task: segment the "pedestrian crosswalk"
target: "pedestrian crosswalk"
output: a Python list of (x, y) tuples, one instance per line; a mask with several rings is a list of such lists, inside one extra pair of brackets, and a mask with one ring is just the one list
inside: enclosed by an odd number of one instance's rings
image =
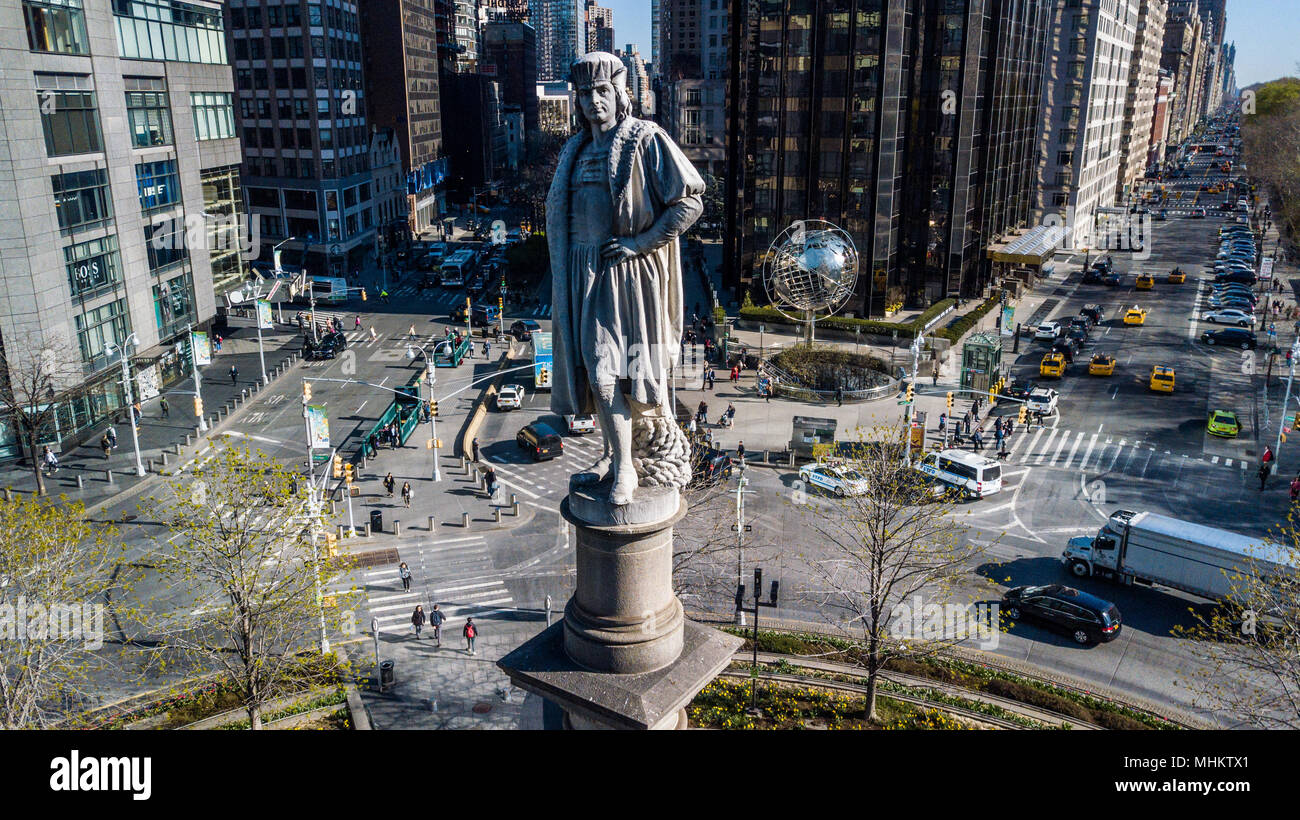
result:
[(1175, 453), (1154, 442), (1113, 437), (1098, 433), (1040, 427), (1013, 435), (1008, 449), (1008, 463), (1076, 470), (1082, 472), (1129, 472), (1134, 469), (1147, 473), (1156, 457), (1163, 456), (1237, 470), (1248, 470), (1249, 462), (1242, 458), (1200, 454)]
[[(484, 537), (471, 535), (433, 540), (399, 548), (400, 559), (407, 564), (412, 576), (409, 591), (403, 588), (399, 567), (395, 564), (359, 573), (368, 614), (384, 632), (412, 632), (411, 616), (416, 606), (422, 605), (427, 616), (435, 603), (447, 619), (444, 628), (462, 623), (466, 618), (486, 616), (509, 609), (514, 600), (504, 581), (506, 574), (496, 570)], [(341, 586), (329, 594), (347, 591)]]
[[(440, 287), (420, 288), (417, 280), (408, 283), (396, 285), (390, 293), (390, 301), (418, 301), (422, 309), (434, 313), (449, 313), (455, 308), (463, 306), (468, 295), (465, 291), (444, 289)], [(522, 308), (508, 310), (511, 317), (537, 318), (549, 318), (551, 314), (551, 304), (543, 302), (536, 302)], [(496, 304), (498, 294), (491, 291), (478, 297), (470, 297), (475, 304), (482, 303)]]
[(564, 455), (554, 460), (537, 464), (512, 463), (503, 455), (495, 454), (487, 458), (502, 485), (530, 499), (536, 500), (546, 497), (558, 497), (567, 493), (569, 476), (595, 462), (603, 453), (603, 440), (597, 432), (583, 436), (568, 436), (564, 438)]

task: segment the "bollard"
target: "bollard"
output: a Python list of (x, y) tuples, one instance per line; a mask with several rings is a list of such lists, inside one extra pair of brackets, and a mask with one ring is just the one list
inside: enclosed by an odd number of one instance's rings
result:
[(501, 508), (497, 506), (494, 510), (494, 515), (495, 523), (501, 523)]
[(394, 519), (393, 524), (393, 536), (401, 536), (401, 521), (397, 519)]
[(361, 468), (366, 469), (368, 465), (368, 460), (363, 450), (361, 461)]
[(467, 512), (462, 512), (462, 526), (464, 529), (468, 529), (470, 525), (470, 514)]
[(795, 466), (795, 454), (792, 449), (789, 453), (788, 462), (788, 466), (792, 467)]
[(517, 496), (515, 493), (511, 493), (510, 498), (510, 505), (515, 508), (517, 508)]
[(765, 465), (769, 463), (769, 451), (764, 449), (762, 463)]
[(4, 491), (6, 501), (13, 501), (12, 491), (10, 487), (6, 487)]
[(362, 535), (365, 537), (369, 537), (371, 534), (369, 521), (365, 521), (367, 522), (363, 522), (362, 529)]
[(168, 466), (169, 462), (169, 454), (165, 452), (160, 452), (160, 457), (162, 466)]
[(76, 478), (77, 484), (78, 489), (84, 489), (83, 476), (78, 474)]
[(516, 502), (512, 502), (512, 515), (517, 517), (519, 514), (519, 504), (516, 500)]
[(188, 433), (185, 436), (185, 445), (188, 446), (192, 444), (193, 440), (194, 434)]
[(105, 470), (105, 476), (107, 483), (112, 484), (114, 483), (112, 470)]
[(180, 444), (173, 444), (173, 453), (179, 457), (182, 453), (182, 448)]
[(434, 529), (435, 525), (435, 516), (431, 515), (428, 518), (428, 529), (431, 533)]
[(330, 515), (332, 516), (337, 514), (336, 506), (336, 502), (332, 497), (330, 503)]
[(341, 524), (337, 524), (337, 538), (341, 541), (345, 536), (345, 525)]

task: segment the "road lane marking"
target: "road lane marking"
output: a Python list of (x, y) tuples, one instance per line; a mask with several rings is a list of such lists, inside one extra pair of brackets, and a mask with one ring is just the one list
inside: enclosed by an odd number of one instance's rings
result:
[(1071, 431), (1064, 431), (1059, 443), (1049, 462), (1049, 466), (1056, 466), (1057, 462), (1069, 441)]
[(1092, 434), (1082, 459), (1079, 466), (1079, 470), (1085, 470), (1088, 462), (1098, 438), (1098, 434)]
[(1057, 434), (1058, 430), (1053, 428), (1047, 440), (1039, 453), (1034, 463), (1038, 465), (1042, 464)]

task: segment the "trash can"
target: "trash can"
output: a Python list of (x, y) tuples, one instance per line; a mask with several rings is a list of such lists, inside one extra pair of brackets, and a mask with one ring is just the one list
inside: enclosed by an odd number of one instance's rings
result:
[(381, 690), (393, 685), (395, 681), (395, 664), (393, 660), (385, 660), (380, 663), (380, 686)]
[(370, 515), (370, 527), (372, 533), (379, 533), (383, 531), (383, 516), (381, 510), (371, 510)]

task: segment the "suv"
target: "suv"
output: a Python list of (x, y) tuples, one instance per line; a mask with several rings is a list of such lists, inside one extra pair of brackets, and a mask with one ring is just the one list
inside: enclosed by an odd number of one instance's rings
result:
[(1097, 304), (1090, 304), (1084, 306), (1080, 311), (1080, 316), (1087, 317), (1093, 326), (1097, 325), (1105, 318), (1105, 312), (1101, 305)]
[(328, 333), (321, 338), (318, 343), (308, 339), (305, 346), (305, 357), (310, 360), (336, 359), (338, 353), (347, 349), (347, 338), (341, 333)]
[(1080, 645), (1108, 642), (1118, 637), (1122, 629), (1121, 618), (1118, 608), (1112, 603), (1085, 592), (1059, 584), (1043, 586), (1023, 586), (1010, 589), (1002, 596), (1001, 609), (1011, 621), (1027, 618), (1039, 620), (1069, 635)]
[(1062, 333), (1061, 325), (1057, 322), (1053, 321), (1040, 324), (1035, 331), (1034, 338), (1038, 340), (1054, 340), (1060, 337)]
[(517, 341), (529, 341), (533, 333), (541, 331), (541, 325), (535, 320), (528, 319), (526, 320), (517, 320), (510, 325), (509, 332)]
[(555, 458), (563, 454), (563, 442), (559, 434), (548, 425), (542, 422), (534, 422), (522, 428), (517, 435), (516, 440), (518, 446), (530, 452), (536, 462)]
[(1082, 344), (1074, 339), (1068, 337), (1058, 340), (1052, 347), (1052, 352), (1062, 354), (1067, 364), (1073, 364), (1076, 355), (1081, 351)]
[(1056, 410), (1059, 397), (1058, 391), (1050, 388), (1035, 388), (1030, 393), (1025, 405), (1030, 413), (1040, 413), (1047, 415)]

